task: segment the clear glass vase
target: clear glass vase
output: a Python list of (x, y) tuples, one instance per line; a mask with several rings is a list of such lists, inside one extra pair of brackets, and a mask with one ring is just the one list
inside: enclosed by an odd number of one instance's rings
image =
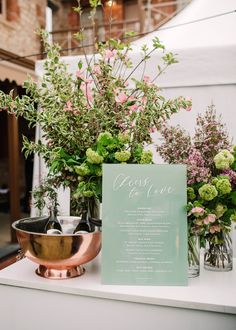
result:
[(188, 238), (188, 277), (191, 278), (199, 276), (200, 272), (200, 239), (198, 235), (190, 235)]
[(215, 271), (229, 271), (233, 269), (233, 256), (232, 245), (231, 232), (221, 232), (220, 237), (218, 235), (216, 240), (212, 239), (206, 241), (206, 246), (204, 254), (204, 268), (208, 270)]

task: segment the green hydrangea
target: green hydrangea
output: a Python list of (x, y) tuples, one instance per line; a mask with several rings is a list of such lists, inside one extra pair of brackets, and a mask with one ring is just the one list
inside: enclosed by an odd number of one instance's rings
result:
[(226, 195), (224, 194), (229, 194), (231, 191), (232, 190), (231, 185), (229, 179), (225, 178), (221, 179), (219, 179), (216, 184), (216, 188), (219, 194), (219, 196)]
[(88, 197), (89, 198), (94, 196), (94, 192), (90, 190), (86, 190), (82, 192), (82, 194), (84, 197)]
[(227, 150), (225, 149), (220, 152), (214, 157), (214, 162), (217, 169), (224, 170), (229, 169), (231, 164), (234, 162), (234, 158), (233, 155)]
[(78, 187), (76, 191), (73, 195), (74, 198), (78, 198), (84, 196), (82, 197), (87, 197), (89, 198), (95, 196), (95, 194), (93, 190), (91, 190), (92, 186), (84, 181), (83, 181), (78, 184)]
[(217, 218), (219, 218), (223, 216), (223, 215), (227, 210), (227, 206), (220, 203), (219, 202), (216, 206), (216, 207), (214, 212)]
[(109, 144), (112, 142), (113, 138), (111, 133), (106, 131), (107, 132), (104, 132), (100, 133), (97, 139), (98, 142), (104, 145), (108, 145)]
[(104, 158), (101, 156), (95, 151), (94, 151), (90, 148), (88, 148), (86, 152), (87, 160), (89, 163), (94, 164), (101, 164), (103, 162)]
[(129, 160), (131, 156), (131, 153), (128, 151), (119, 151), (121, 152), (116, 152), (114, 156), (116, 157), (114, 158), (120, 162), (125, 162)]
[(215, 186), (210, 184), (204, 184), (198, 191), (201, 198), (207, 201), (209, 201), (215, 198), (218, 194), (218, 192)]
[(147, 151), (143, 151), (141, 157), (140, 164), (150, 164), (152, 163), (152, 159), (153, 155), (151, 151), (149, 150)]
[(187, 196), (188, 200), (195, 200), (196, 199), (196, 195), (193, 188), (192, 187), (188, 187), (187, 190)]
[(211, 184), (216, 185), (219, 179), (215, 177), (213, 179), (212, 177)]
[(90, 174), (91, 173), (87, 165), (83, 164), (79, 166), (75, 166), (74, 168), (76, 173), (81, 176), (85, 176)]
[(118, 141), (122, 143), (122, 144), (126, 144), (129, 143), (130, 139), (130, 135), (127, 133), (119, 133), (118, 136)]

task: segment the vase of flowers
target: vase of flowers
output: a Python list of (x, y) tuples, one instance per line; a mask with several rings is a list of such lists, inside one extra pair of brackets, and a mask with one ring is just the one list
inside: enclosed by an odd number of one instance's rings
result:
[(233, 266), (233, 262), (232, 241), (230, 231), (221, 231), (216, 235), (209, 233), (206, 240), (206, 244), (204, 254), (204, 268), (208, 270), (217, 271), (228, 271), (232, 270)]
[[(0, 91), (0, 108), (18, 116), (22, 116), (27, 119), (30, 125), (39, 125), (43, 133), (43, 139), (35, 141), (29, 141), (25, 136), (24, 141), (25, 156), (35, 152), (43, 157), (48, 169), (48, 174), (43, 183), (50, 181), (50, 186), (55, 190), (61, 185), (71, 188), (71, 203), (73, 213), (79, 214), (81, 198), (85, 198), (94, 206), (94, 201), (102, 201), (102, 163), (121, 163), (144, 164), (152, 163), (152, 153), (145, 148), (152, 142), (151, 133), (160, 128), (169, 117), (181, 109), (189, 110), (191, 106), (191, 100), (180, 97), (168, 101), (161, 95), (160, 90), (156, 84), (156, 79), (169, 66), (177, 62), (172, 53), (167, 53), (159, 39), (155, 38), (151, 49), (144, 45), (141, 50), (142, 56), (141, 62), (134, 67), (131, 60), (132, 46), (129, 42), (124, 42), (112, 38), (102, 43), (95, 43), (96, 54), (86, 55), (86, 50), (84, 46), (84, 57), (78, 60), (78, 67), (74, 74), (69, 74), (67, 66), (60, 58), (60, 46), (49, 43), (46, 31), (39, 31), (47, 56), (44, 62), (44, 76), (37, 83), (31, 79), (25, 82), (26, 96), (13, 98), (12, 94), (7, 95)], [(144, 76), (146, 63), (154, 51), (162, 51), (162, 62), (153, 77)], [(92, 1), (91, 20), (95, 18), (97, 6), (102, 3)], [(74, 35), (83, 47), (84, 43), (82, 30)], [(144, 69), (138, 80), (132, 76), (141, 65)], [(82, 15), (81, 7), (76, 7), (77, 14)], [(37, 103), (39, 108), (34, 107)]]
[(190, 278), (199, 276), (200, 272), (200, 240), (198, 235), (194, 234), (189, 234), (188, 237), (188, 277)]
[(196, 218), (196, 225), (202, 227), (205, 243), (204, 264), (204, 268), (211, 270), (222, 271), (232, 270), (232, 241), (230, 236), (231, 226), (231, 221), (235, 220), (235, 212), (236, 208), (235, 201), (235, 185), (236, 173), (234, 170), (236, 163), (236, 152), (225, 149), (216, 154), (213, 159), (214, 163), (214, 167), (212, 169), (212, 175), (207, 183), (202, 184), (198, 189), (194, 191), (196, 195), (194, 202), (189, 202), (189, 207), (197, 205), (202, 209), (201, 215)]
[[(181, 127), (163, 127), (162, 132), (164, 143), (157, 148), (163, 158), (170, 163), (181, 163), (187, 165), (188, 186), (187, 190), (188, 202), (187, 208), (188, 216), (188, 230), (191, 244), (192, 235), (198, 235), (200, 240), (201, 247), (205, 248), (204, 261), (204, 267), (211, 270), (226, 271), (232, 269), (232, 244), (230, 236), (231, 226), (232, 221), (236, 221), (236, 148), (232, 147), (226, 127), (221, 123), (221, 117), (217, 118), (215, 110), (212, 105), (203, 115), (198, 115), (196, 125), (195, 134), (192, 139)], [(189, 243), (189, 254), (192, 255), (192, 245)], [(189, 267), (192, 268), (192, 259), (189, 259)]]

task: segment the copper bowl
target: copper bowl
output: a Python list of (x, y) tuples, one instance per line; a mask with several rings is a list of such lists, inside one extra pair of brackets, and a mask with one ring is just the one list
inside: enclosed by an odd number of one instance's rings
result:
[[(20, 228), (25, 222), (25, 220), (36, 219), (47, 220), (47, 217), (43, 217), (39, 218), (26, 218), (15, 221), (12, 225), (16, 231), (16, 235), (23, 254), (32, 261), (40, 265), (36, 270), (36, 274), (43, 277), (51, 279), (63, 279), (75, 277), (82, 275), (85, 270), (82, 266), (96, 257), (100, 251), (101, 247), (101, 231), (95, 231), (90, 233), (80, 234), (73, 234), (69, 233), (55, 234), (51, 235), (38, 232), (30, 231)], [(59, 221), (63, 221), (63, 217), (60, 217)], [(69, 221), (70, 217), (66, 217), (66, 221)], [(75, 217), (71, 217), (73, 221), (75, 220)]]

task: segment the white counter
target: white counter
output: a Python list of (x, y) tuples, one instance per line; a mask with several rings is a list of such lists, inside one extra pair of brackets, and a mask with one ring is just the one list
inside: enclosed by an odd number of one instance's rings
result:
[(82, 328), (86, 330), (95, 329), (111, 330), (122, 329), (163, 329), (167, 330), (175, 328), (183, 330), (195, 329), (236, 330), (236, 270), (221, 273), (206, 271), (201, 267), (201, 277), (190, 279), (188, 287), (146, 286), (124, 286), (100, 285), (100, 261), (98, 257), (97, 259), (85, 266), (86, 271), (83, 276), (67, 280), (52, 280), (41, 278), (35, 274), (36, 264), (24, 259), (0, 271), (0, 330), (21, 330), (55, 329), (70, 330)]

